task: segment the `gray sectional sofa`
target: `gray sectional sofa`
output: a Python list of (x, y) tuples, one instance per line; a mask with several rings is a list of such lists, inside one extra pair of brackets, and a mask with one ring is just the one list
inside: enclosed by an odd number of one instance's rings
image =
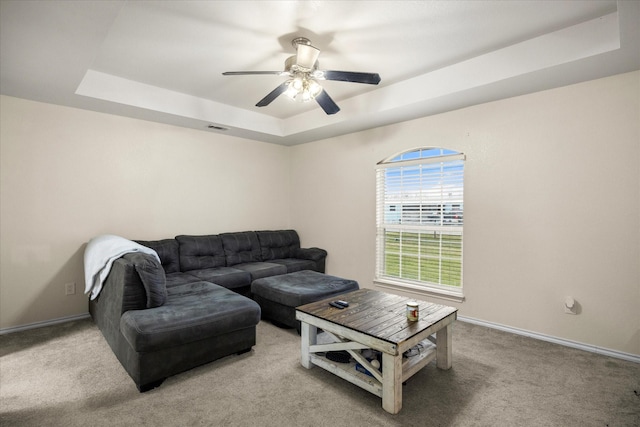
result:
[(249, 351), (256, 341), (256, 328), (261, 316), (261, 307), (250, 298), (250, 286), (254, 280), (298, 271), (309, 270), (324, 273), (327, 252), (318, 248), (301, 248), (297, 232), (293, 230), (253, 231), (200, 236), (178, 236), (173, 239), (136, 242), (155, 250), (161, 260), (144, 253), (129, 253), (115, 260), (98, 297), (89, 301), (90, 314), (119, 360), (141, 392), (157, 387), (165, 378), (228, 355)]

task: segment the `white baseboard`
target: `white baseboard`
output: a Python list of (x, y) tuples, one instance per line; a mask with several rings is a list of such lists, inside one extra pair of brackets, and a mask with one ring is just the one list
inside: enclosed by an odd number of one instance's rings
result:
[[(464, 316), (458, 316), (458, 320), (465, 322), (482, 326), (536, 339), (586, 351), (611, 357), (638, 363), (640, 364), (640, 356), (635, 354), (627, 353), (564, 339), (495, 323)], [(0, 335), (48, 326), (91, 317), (88, 312), (83, 314), (77, 315), (45, 321), (14, 327), (0, 329)]]
[(543, 334), (503, 325), (463, 316), (458, 316), (458, 320), (465, 322), (503, 331), (561, 345), (586, 351), (611, 357), (626, 360), (640, 364), (640, 355), (637, 355), (604, 348), (596, 346), (555, 337)]
[(8, 334), (10, 333), (22, 331), (44, 327), (67, 322), (71, 321), (84, 319), (90, 317), (89, 312), (82, 314), (49, 320), (45, 321), (37, 322), (25, 325), (0, 329), (0, 335)]

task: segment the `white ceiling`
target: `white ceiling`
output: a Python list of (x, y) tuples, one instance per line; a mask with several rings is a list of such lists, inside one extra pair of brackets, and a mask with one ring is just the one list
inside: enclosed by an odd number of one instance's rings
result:
[[(0, 88), (2, 94), (177, 125), (285, 145), (293, 145), (451, 110), (462, 107), (640, 69), (640, 0), (538, 1), (66, 1), (0, 1)], [(286, 79), (279, 76), (222, 76), (223, 71), (283, 70), (285, 59), (295, 53), (290, 41), (296, 36), (307, 36), (320, 51), (320, 69), (378, 72), (383, 81), (377, 86), (331, 81), (322, 84), (342, 110), (330, 117), (314, 102), (302, 104), (281, 96), (265, 108), (254, 104)], [(228, 130), (208, 130), (210, 123)]]

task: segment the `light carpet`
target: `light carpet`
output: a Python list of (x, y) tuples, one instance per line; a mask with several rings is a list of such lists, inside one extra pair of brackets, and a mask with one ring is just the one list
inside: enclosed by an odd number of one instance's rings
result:
[(453, 326), (453, 368), (447, 371), (438, 370), (433, 362), (411, 378), (403, 388), (403, 408), (398, 415), (387, 414), (381, 407), (381, 399), (319, 368), (308, 370), (299, 365), (300, 338), (294, 330), (281, 329), (263, 320), (258, 326), (256, 345), (251, 352), (222, 359), (169, 378), (157, 389), (141, 394), (116, 359), (97, 327), (88, 319), (0, 336), (0, 426), (303, 426), (595, 426), (640, 426), (640, 365), (458, 321)]

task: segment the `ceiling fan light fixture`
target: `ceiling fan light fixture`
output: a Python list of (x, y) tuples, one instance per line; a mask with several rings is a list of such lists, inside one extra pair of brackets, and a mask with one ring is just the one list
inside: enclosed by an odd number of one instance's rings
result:
[(308, 73), (294, 75), (296, 76), (288, 81), (288, 86), (285, 94), (291, 99), (302, 102), (306, 102), (315, 99), (323, 90), (322, 86), (313, 78)]
[(303, 84), (302, 83), (302, 79), (301, 79), (297, 77), (292, 79), (291, 79), (287, 82), (288, 86), (286, 92), (285, 90), (285, 95), (294, 100), (295, 100), (297, 96), (302, 89)]

